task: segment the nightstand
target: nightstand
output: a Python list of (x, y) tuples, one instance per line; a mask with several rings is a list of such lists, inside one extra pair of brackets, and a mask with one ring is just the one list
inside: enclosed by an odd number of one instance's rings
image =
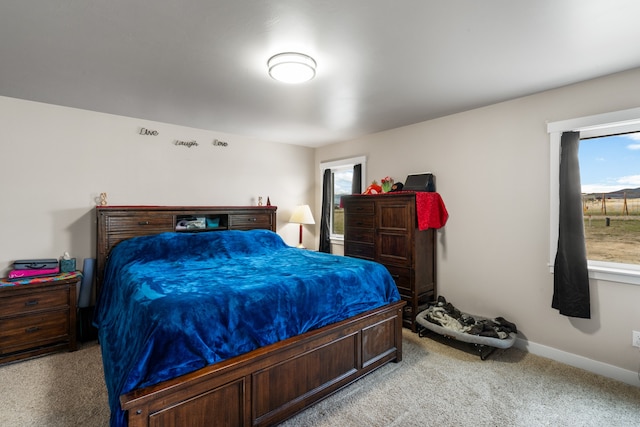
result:
[(0, 281), (0, 364), (6, 363), (64, 350), (72, 351), (76, 350), (76, 288), (82, 277), (81, 272), (71, 272), (48, 278), (37, 278), (15, 282)]

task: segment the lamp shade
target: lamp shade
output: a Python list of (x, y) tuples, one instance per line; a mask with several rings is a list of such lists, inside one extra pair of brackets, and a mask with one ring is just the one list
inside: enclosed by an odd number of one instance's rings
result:
[(305, 224), (315, 224), (315, 222), (311, 211), (309, 205), (298, 205), (294, 210), (291, 216), (289, 221), (290, 223)]

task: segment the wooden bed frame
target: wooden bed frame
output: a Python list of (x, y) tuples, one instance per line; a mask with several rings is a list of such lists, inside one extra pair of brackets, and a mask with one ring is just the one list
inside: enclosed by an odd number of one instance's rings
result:
[[(135, 390), (120, 397), (121, 407), (126, 411), (130, 427), (206, 426), (267, 426), (279, 423), (389, 362), (402, 360), (402, 313), (405, 302), (400, 301), (309, 332), (203, 368), (191, 373), (142, 389)], [(97, 219), (97, 292), (100, 291), (106, 258), (112, 247), (124, 238), (173, 230), (178, 216), (197, 214), (207, 217), (222, 216), (225, 229), (267, 228), (275, 231), (275, 208), (235, 207), (98, 207), (96, 211)]]

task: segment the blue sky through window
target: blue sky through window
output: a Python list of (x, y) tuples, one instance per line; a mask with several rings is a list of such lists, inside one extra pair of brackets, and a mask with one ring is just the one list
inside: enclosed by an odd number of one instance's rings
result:
[(629, 134), (581, 140), (579, 148), (579, 158), (582, 188), (582, 193), (606, 193), (624, 189), (640, 187), (640, 133)]
[(347, 195), (351, 194), (352, 181), (353, 175), (353, 171), (352, 167), (347, 169), (339, 170), (334, 173), (334, 204), (338, 207), (340, 198), (343, 195)]

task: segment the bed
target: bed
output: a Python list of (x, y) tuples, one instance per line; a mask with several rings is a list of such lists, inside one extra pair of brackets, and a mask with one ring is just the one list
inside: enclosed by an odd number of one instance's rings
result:
[(288, 247), (272, 230), (226, 230), (211, 232), (189, 233), (164, 232), (122, 240), (109, 251), (95, 314), (101, 344), (113, 426), (230, 425), (272, 425), (284, 420), (384, 364), (402, 359), (401, 317), (403, 305), (391, 276), (381, 264)]

